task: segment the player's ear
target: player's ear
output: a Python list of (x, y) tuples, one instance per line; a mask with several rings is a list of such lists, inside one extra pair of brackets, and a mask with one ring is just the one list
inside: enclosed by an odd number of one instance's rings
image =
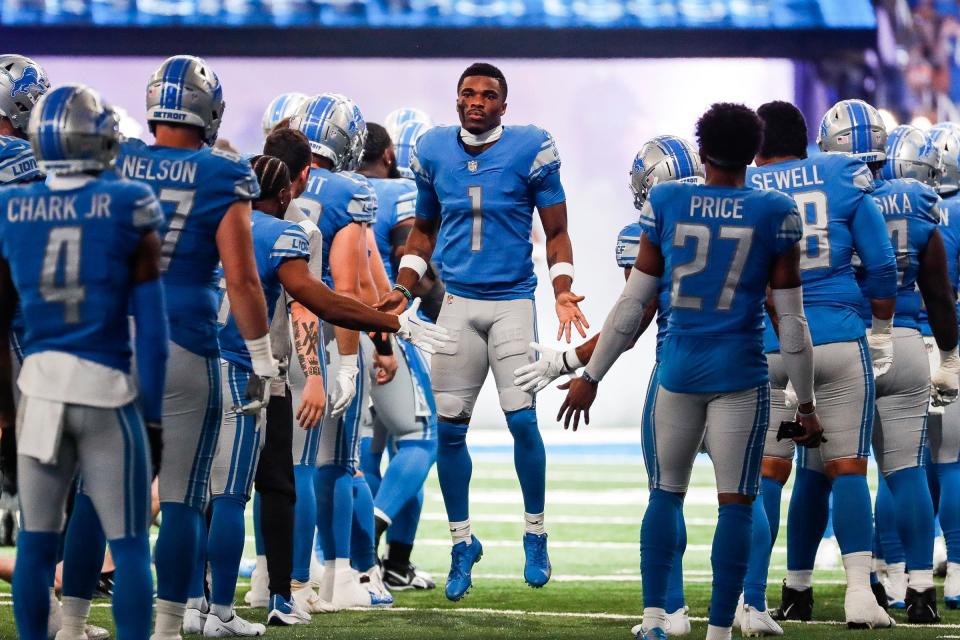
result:
[(507, 103), (504, 101), (499, 114), (501, 117), (506, 114), (507, 108)]

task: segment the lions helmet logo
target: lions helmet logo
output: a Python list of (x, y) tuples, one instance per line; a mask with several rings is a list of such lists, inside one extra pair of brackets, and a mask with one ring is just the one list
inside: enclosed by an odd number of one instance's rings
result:
[(47, 83), (37, 68), (33, 66), (27, 66), (23, 68), (20, 78), (14, 80), (11, 89), (11, 98), (15, 97), (21, 93), (29, 95), (34, 91), (44, 93), (47, 87)]

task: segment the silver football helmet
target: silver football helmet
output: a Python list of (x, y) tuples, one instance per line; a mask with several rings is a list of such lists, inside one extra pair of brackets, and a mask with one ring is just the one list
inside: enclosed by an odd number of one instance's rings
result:
[(697, 149), (690, 142), (675, 136), (666, 135), (656, 137), (644, 143), (634, 160), (630, 172), (630, 188), (633, 193), (635, 208), (641, 209), (651, 190), (656, 184), (672, 181), (703, 183), (705, 178), (705, 171)]
[(935, 188), (938, 182), (941, 164), (940, 151), (921, 129), (908, 125), (900, 125), (889, 133), (886, 146), (886, 158), (881, 174), (884, 179), (909, 178), (915, 179)]
[[(326, 93), (314, 97), (307, 101), (291, 120), (291, 126), (305, 134), (308, 140), (313, 154), (326, 158), (332, 162), (334, 171), (348, 170), (359, 156), (356, 151), (358, 132), (358, 122), (356, 116), (359, 112), (355, 105), (337, 94)], [(362, 153), (362, 140), (359, 147)], [(365, 135), (365, 123), (363, 129)]]
[(118, 153), (121, 136), (119, 130), (119, 116), (100, 96), (96, 91), (83, 85), (74, 84), (56, 87), (43, 96), (37, 104), (28, 126), (28, 136), (40, 169), (47, 173), (77, 173), (85, 171), (106, 169), (113, 165)]
[(354, 171), (358, 169), (362, 161), (367, 133), (366, 123), (361, 111), (354, 101), (348, 97), (342, 94), (332, 94), (339, 97), (347, 106), (347, 108), (351, 115), (352, 126), (349, 132), (351, 141), (351, 158), (346, 168), (347, 170)]
[(33, 60), (24, 56), (13, 54), (0, 55), (0, 115), (9, 119), (13, 126), (22, 132), (26, 132), (31, 112), (38, 101), (51, 86), (44, 69)]
[(852, 99), (838, 102), (827, 111), (821, 121), (817, 143), (820, 149), (825, 152), (843, 152), (851, 154), (866, 163), (883, 161), (886, 156), (885, 152), (887, 133), (881, 117), (876, 109), (862, 100)]
[(423, 122), (410, 120), (401, 125), (398, 134), (396, 138), (391, 137), (395, 149), (395, 153), (398, 171), (404, 177), (412, 179), (414, 176), (411, 166), (417, 142), (422, 135), (431, 127)]
[(211, 67), (202, 58), (186, 55), (179, 55), (166, 59), (153, 74), (148, 82), (146, 104), (148, 122), (192, 125), (203, 129), (203, 141), (211, 146), (215, 142), (225, 108), (220, 81)]
[(384, 120), (383, 125), (391, 139), (395, 142), (399, 139), (402, 128), (409, 122), (417, 122), (424, 125), (424, 130), (431, 128), (433, 124), (431, 117), (425, 112), (419, 109), (413, 108), (399, 108), (389, 113)]
[(941, 195), (948, 195), (960, 190), (960, 125), (952, 123), (938, 123), (928, 132), (928, 136), (932, 143), (940, 151), (940, 171), (939, 180), (936, 190)]
[(262, 127), (265, 137), (269, 135), (277, 124), (283, 120), (296, 114), (309, 98), (304, 94), (295, 92), (281, 94), (273, 99), (267, 107), (263, 115), (262, 122)]

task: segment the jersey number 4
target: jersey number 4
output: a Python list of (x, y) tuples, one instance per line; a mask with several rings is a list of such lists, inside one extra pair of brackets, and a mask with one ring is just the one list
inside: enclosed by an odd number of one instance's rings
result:
[[(694, 243), (694, 258), (688, 262), (674, 266), (672, 270), (671, 297), (671, 306), (675, 308), (703, 310), (703, 297), (682, 294), (681, 289), (684, 278), (698, 274), (706, 270), (712, 242), (715, 240), (708, 225), (680, 223), (675, 226), (673, 246), (677, 248), (685, 247), (691, 238)], [(725, 276), (723, 287), (717, 299), (716, 311), (727, 311), (731, 308), (753, 240), (753, 228), (723, 225), (719, 227), (716, 240), (726, 240), (736, 242), (736, 247)], [(717, 267), (711, 265), (711, 270)]]
[[(85, 298), (85, 288), (80, 283), (80, 264), (82, 228), (78, 226), (52, 228), (50, 232), (45, 250), (40, 281), (40, 294), (44, 301), (50, 303), (60, 303), (64, 305), (64, 323), (73, 324), (80, 322), (80, 305)], [(61, 271), (60, 264), (62, 264), (62, 275), (59, 285), (57, 276)]]

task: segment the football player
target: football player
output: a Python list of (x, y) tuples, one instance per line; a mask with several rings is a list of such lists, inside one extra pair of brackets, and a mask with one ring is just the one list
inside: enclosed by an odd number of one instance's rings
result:
[[(847, 151), (806, 157), (806, 125), (798, 108), (786, 102), (766, 103), (758, 111), (766, 130), (755, 168), (748, 171), (748, 181), (753, 187), (778, 190), (793, 197), (802, 214), (804, 237), (801, 247), (801, 272), (817, 370), (816, 393), (827, 439), (816, 456), (802, 449), (788, 517), (788, 570), (780, 610), (773, 617), (809, 620), (812, 613), (812, 574), (817, 546), (824, 532), (831, 490), (834, 502), (833, 523), (846, 571), (845, 615), (849, 627), (892, 627), (893, 621), (876, 601), (869, 581), (873, 535), (871, 502), (865, 474), (874, 412), (874, 377), (887, 371), (892, 361), (892, 320), (897, 290), (896, 262), (882, 214), (869, 194), (875, 189), (871, 172), (865, 163), (883, 162), (886, 131), (875, 110), (861, 101), (845, 101), (833, 106), (824, 116), (819, 137), (822, 150)], [(784, 400), (789, 377), (783, 363), (788, 352), (776, 339), (777, 314), (771, 313), (765, 337), (773, 390), (770, 427), (767, 433), (763, 465), (763, 495), (772, 528), (779, 522), (780, 493), (790, 473), (795, 446), (791, 439), (777, 440), (780, 422), (792, 419), (796, 410)], [(747, 584), (757, 586), (765, 580), (770, 549), (755, 545)], [(746, 604), (762, 612), (762, 588), (745, 593)], [(872, 309), (871, 328), (867, 334), (859, 307), (865, 295)], [(859, 256), (863, 270), (862, 295), (852, 268), (853, 251)]]
[[(786, 196), (745, 186), (746, 168), (761, 145), (761, 122), (753, 111), (739, 104), (714, 104), (697, 122), (697, 135), (706, 172), (705, 186), (671, 182), (654, 187), (639, 216), (643, 231), (636, 264), (619, 299), (604, 324), (597, 346), (582, 376), (573, 380), (557, 418), (577, 429), (582, 413), (589, 424), (589, 411), (603, 377), (636, 335), (648, 304), (656, 300), (665, 273), (670, 283), (670, 313), (658, 370), (655, 396), (647, 406), (652, 414), (644, 440), (646, 456), (653, 456), (650, 497), (641, 528), (641, 568), (644, 604), (643, 623), (632, 631), (641, 640), (665, 640), (666, 596), (677, 544), (679, 516), (696, 455), (704, 444), (714, 464), (720, 506), (712, 557), (713, 585), (707, 640), (730, 639), (737, 597), (743, 587), (750, 546), (753, 501), (759, 489), (760, 463), (769, 407), (768, 373), (761, 342), (762, 305), (769, 285), (781, 318), (780, 333), (793, 347), (783, 360), (798, 390), (803, 443), (817, 446), (821, 433), (814, 402), (812, 345), (803, 312), (798, 245), (803, 227), (795, 203)], [(732, 363), (740, 375), (728, 376)]]
[(297, 113), (309, 99), (307, 95), (297, 92), (282, 93), (276, 97), (269, 103), (264, 112), (261, 124), (263, 132), (265, 138), (269, 137), (270, 134), (279, 123), (287, 119)]
[(553, 138), (535, 125), (504, 127), (501, 121), (507, 109), (507, 82), (502, 72), (491, 64), (477, 63), (467, 68), (458, 80), (456, 105), (461, 127), (435, 127), (420, 137), (413, 166), (418, 188), (416, 220), (406, 243), (393, 290), (380, 307), (399, 314), (413, 297), (411, 291), (426, 271), (436, 246), (442, 255), (442, 277), (448, 294), (437, 322), (455, 335), (453, 341), (433, 358), (432, 384), (439, 416), (437, 468), (453, 541), (451, 567), (446, 586), (446, 597), (456, 602), (472, 587), (471, 568), (482, 556), (482, 546), (470, 530), (469, 489), (472, 465), (465, 439), (477, 397), (489, 370), (493, 371), (502, 408), (514, 441), (514, 461), (524, 500), (524, 580), (534, 588), (545, 586), (551, 573), (544, 522), (545, 452), (536, 417), (534, 395), (513, 385), (513, 370), (536, 359), (528, 345), (535, 337), (534, 276), (530, 236), (535, 206), (539, 210), (546, 236), (547, 255), (560, 325), (558, 336), (566, 334), (568, 342), (573, 326), (585, 337), (586, 322), (577, 304), (583, 299), (570, 291), (574, 275), (572, 247), (566, 226), (566, 201), (559, 175), (560, 161)]
[[(120, 140), (117, 114), (91, 88), (68, 84), (48, 92), (37, 105), (29, 126), (29, 135), (40, 169), (49, 175), (48, 181), (4, 188), (0, 196), (5, 215), (0, 223), (0, 306), (3, 310), (0, 328), (6, 335), (17, 298), (24, 314), (23, 363), (17, 383), (21, 393), (17, 425), (20, 431), (18, 460), (22, 525), (14, 581), (14, 608), (18, 637), (31, 640), (48, 639), (49, 586), (53, 583), (67, 498), (77, 471), (83, 476), (82, 489), (106, 534), (116, 566), (115, 621), (120, 637), (146, 640), (150, 632), (153, 583), (149, 565), (150, 455), (157, 461), (161, 452), (148, 444), (147, 430), (159, 432), (167, 354), (167, 325), (160, 274), (160, 239), (155, 231), (164, 223), (159, 203), (147, 186), (117, 177), (112, 171)], [(0, 394), (3, 424), (11, 425), (13, 406), (9, 350), (0, 350)], [(137, 383), (132, 376), (128, 310), (132, 313), (136, 329)], [(84, 623), (61, 629), (57, 637), (86, 638)], [(93, 549), (94, 584), (102, 562), (102, 549)]]

